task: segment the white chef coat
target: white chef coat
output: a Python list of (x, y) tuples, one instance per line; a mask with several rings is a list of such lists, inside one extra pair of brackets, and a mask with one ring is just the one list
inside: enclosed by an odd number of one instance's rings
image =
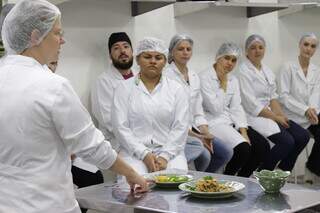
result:
[(283, 109), (289, 119), (290, 119), (301, 125), (302, 127), (306, 128), (311, 125), (309, 121), (305, 115), (306, 110), (311, 107), (316, 109), (318, 115), (319, 114), (320, 94), (320, 69), (314, 64), (310, 63), (308, 69), (307, 76), (305, 76), (301, 67), (298, 60), (286, 63), (282, 68), (279, 74), (278, 81), (278, 89), (280, 97), (280, 102), (284, 107)]
[(202, 101), (203, 101), (201, 93), (200, 82), (199, 76), (194, 72), (192, 70), (188, 70), (188, 73), (189, 83), (185, 81), (183, 74), (179, 71), (174, 62), (172, 62), (166, 69), (164, 73), (167, 77), (176, 81), (181, 84), (189, 97), (189, 102), (191, 115), (192, 115), (191, 121), (191, 125), (197, 127), (201, 125), (207, 125), (208, 123), (205, 117), (202, 105)]
[(271, 100), (279, 98), (278, 97), (275, 79), (273, 72), (264, 64), (262, 64), (261, 71), (257, 70), (253, 64), (246, 58), (239, 68), (238, 77), (240, 83), (240, 87), (242, 102), (242, 104), (247, 115), (248, 124), (254, 129), (264, 136), (266, 137), (280, 132), (280, 129), (276, 122), (270, 119), (258, 116), (261, 111), (266, 107), (269, 107)]
[[(246, 140), (235, 130), (240, 128), (247, 128), (247, 122), (245, 114), (241, 104), (241, 100), (239, 88), (238, 81), (233, 75), (229, 74), (228, 79), (226, 92), (220, 87), (220, 83), (216, 73), (213, 67), (210, 67), (200, 73), (199, 72), (199, 76), (201, 84), (201, 91), (203, 99), (203, 109), (209, 124), (209, 130), (216, 136), (226, 142), (226, 144), (230, 149), (241, 143)], [(231, 126), (235, 125), (235, 129)]]
[(181, 85), (174, 81), (163, 76), (158, 84), (150, 94), (138, 76), (122, 82), (117, 88), (114, 95), (114, 102), (112, 110), (112, 118), (113, 130), (116, 136), (117, 140), (121, 144), (119, 152), (124, 151), (131, 156), (142, 161), (148, 152), (154, 151), (159, 155), (163, 157), (169, 162), (180, 155), (183, 156), (184, 161), (181, 169), (187, 168), (187, 163), (184, 155), (184, 151), (189, 125), (189, 109), (188, 98)]
[(5, 58), (0, 69), (0, 180), (1, 187), (0, 194), (0, 212), (28, 212), (77, 213), (81, 211), (75, 198), (72, 180), (70, 155), (74, 153), (83, 159), (104, 169), (108, 169), (115, 162), (117, 154), (105, 140), (102, 133), (94, 127), (88, 112), (83, 106), (68, 81), (61, 77), (48, 71), (45, 67), (32, 58), (19, 55), (10, 55)]
[(116, 142), (115, 137), (112, 130), (111, 113), (111, 107), (112, 107), (114, 91), (121, 81), (125, 80), (119, 71), (110, 63), (110, 69), (107, 71), (102, 73), (97, 79), (92, 89), (91, 94), (92, 113), (98, 122), (98, 127), (103, 133), (106, 139), (110, 141), (114, 149), (119, 150), (120, 145)]

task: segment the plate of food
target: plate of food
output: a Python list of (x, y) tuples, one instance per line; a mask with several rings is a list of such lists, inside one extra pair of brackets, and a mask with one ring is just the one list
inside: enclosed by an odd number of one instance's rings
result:
[(184, 174), (149, 174), (144, 177), (155, 182), (156, 186), (161, 187), (172, 188), (176, 188), (182, 183), (188, 182), (193, 180), (193, 176), (192, 175)]
[(241, 183), (234, 181), (222, 180), (218, 180), (211, 176), (205, 176), (203, 178), (189, 182), (185, 183), (179, 185), (179, 189), (186, 192), (190, 193), (192, 196), (202, 198), (212, 198), (210, 199), (219, 198), (223, 198), (230, 197), (235, 193), (245, 188), (245, 185)]

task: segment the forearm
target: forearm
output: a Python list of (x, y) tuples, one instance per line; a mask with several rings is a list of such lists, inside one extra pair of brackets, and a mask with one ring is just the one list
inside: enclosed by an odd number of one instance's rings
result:
[(272, 111), (267, 108), (263, 108), (263, 109), (259, 114), (258, 116), (271, 119), (274, 120), (276, 120), (276, 114), (272, 112)]
[(136, 171), (129, 165), (124, 161), (123, 161), (121, 157), (117, 156), (116, 161), (114, 163), (109, 169), (120, 175), (127, 176), (125, 177), (135, 175)]
[(199, 129), (201, 134), (209, 134), (208, 125), (201, 125), (197, 127), (199, 128), (197, 129)]
[(270, 101), (270, 107), (272, 112), (274, 112), (274, 114), (282, 116), (284, 116), (284, 114), (280, 105), (278, 101), (274, 99)]

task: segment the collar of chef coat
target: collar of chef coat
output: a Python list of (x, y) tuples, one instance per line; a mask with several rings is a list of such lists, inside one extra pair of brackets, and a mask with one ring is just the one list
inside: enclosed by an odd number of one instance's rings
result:
[(159, 82), (151, 93), (148, 90), (145, 86), (140, 77), (140, 73), (139, 73), (133, 78), (135, 78), (134, 83), (135, 81), (135, 84), (140, 90), (149, 95), (153, 95), (154, 94), (162, 87), (163, 83), (163, 75), (161, 75), (160, 80)]
[(301, 79), (306, 83), (311, 81), (311, 79), (313, 79), (315, 73), (316, 75), (316, 72), (318, 72), (317, 68), (318, 67), (311, 63), (309, 63), (309, 64), (307, 76), (305, 76), (303, 71), (299, 62), (299, 60), (296, 60), (293, 64), (294, 67), (293, 67), (296, 72)]
[(173, 73), (176, 74), (180, 82), (182, 82), (184, 85), (189, 86), (191, 85), (194, 80), (193, 80), (195, 76), (196, 75), (197, 75), (196, 73), (192, 72), (188, 69), (188, 71), (189, 85), (187, 82), (184, 78), (183, 74), (181, 73), (173, 61), (171, 64), (170, 63), (167, 69), (167, 72), (172, 70)]
[[(112, 63), (110, 64), (110, 68), (108, 72), (110, 71), (110, 73), (113, 77), (115, 79), (121, 80), (125, 80), (124, 78), (117, 68), (116, 69)], [(131, 69), (130, 69), (134, 77), (136, 74), (132, 69)]]
[[(246, 58), (244, 62), (245, 62), (245, 67), (246, 65), (248, 69), (246, 69), (250, 72), (254, 73), (255, 77), (264, 84), (268, 84), (268, 85), (272, 84), (273, 80), (273, 76), (271, 74), (268, 69), (270, 69), (263, 63), (261, 63), (261, 70), (259, 70)], [(259, 75), (258, 72), (261, 72), (265, 75)], [(271, 69), (270, 71), (272, 72)]]

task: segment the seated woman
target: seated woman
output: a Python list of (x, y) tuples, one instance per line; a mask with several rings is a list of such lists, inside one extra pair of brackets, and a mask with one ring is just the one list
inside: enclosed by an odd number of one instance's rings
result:
[(242, 107), (239, 87), (237, 79), (233, 76), (229, 74), (235, 66), (240, 53), (239, 47), (232, 43), (223, 43), (216, 54), (216, 60), (211, 68), (209, 68), (199, 74), (201, 85), (201, 90), (203, 98), (203, 106), (209, 125), (209, 130), (224, 141), (229, 150), (233, 150), (233, 156), (226, 166), (224, 173), (230, 175), (238, 174), (240, 176), (249, 177), (253, 171), (257, 169), (268, 153), (269, 149), (269, 144), (265, 138), (251, 128), (248, 128), (245, 112)]
[[(193, 41), (189, 36), (183, 35), (176, 35), (171, 40), (169, 48), (168, 60), (169, 64), (166, 70), (165, 75), (181, 84), (188, 95), (190, 104), (191, 122), (185, 152), (188, 162), (193, 161), (197, 170), (211, 172), (215, 172), (230, 160), (232, 153), (226, 148), (222, 141), (210, 134), (208, 128), (208, 123), (205, 118), (202, 106), (202, 97), (200, 89), (200, 81), (198, 75), (192, 70), (188, 69), (187, 64), (192, 55), (193, 49)], [(197, 147), (201, 148), (199, 155), (196, 156), (194, 151)]]
[(273, 73), (262, 61), (265, 51), (265, 41), (260, 35), (250, 35), (246, 41), (246, 60), (240, 65), (239, 79), (242, 99), (242, 103), (246, 112), (249, 125), (258, 132), (269, 139), (274, 145), (271, 150), (270, 154), (261, 167), (261, 169), (266, 169), (273, 170), (278, 165), (279, 169), (291, 171), (295, 164), (297, 157), (309, 141), (309, 136), (307, 131), (293, 121), (289, 120), (282, 110), (277, 98), (275, 78)]
[(184, 150), (188, 132), (189, 122), (189, 104), (187, 95), (180, 84), (162, 75), (162, 71), (166, 63), (167, 50), (162, 41), (155, 38), (146, 38), (138, 43), (136, 57), (137, 63), (141, 69), (137, 76), (122, 83), (118, 86), (115, 92), (114, 97), (112, 120), (116, 138), (120, 144), (120, 154), (127, 163), (133, 166), (138, 173), (142, 174), (167, 169), (178, 169), (187, 170), (187, 162), (185, 157)]
[[(310, 61), (318, 46), (319, 41), (314, 34), (307, 34), (301, 37), (299, 45), (300, 53), (297, 59), (294, 61), (286, 63), (280, 72), (278, 81), (280, 101), (284, 107), (284, 111), (288, 116), (288, 118), (294, 121), (310, 132), (314, 137), (315, 142), (310, 155), (306, 164), (307, 174), (311, 171), (315, 175), (320, 176), (320, 127), (319, 123), (320, 97), (320, 69), (315, 65), (310, 62)], [(314, 179), (311, 174), (310, 180)]]

